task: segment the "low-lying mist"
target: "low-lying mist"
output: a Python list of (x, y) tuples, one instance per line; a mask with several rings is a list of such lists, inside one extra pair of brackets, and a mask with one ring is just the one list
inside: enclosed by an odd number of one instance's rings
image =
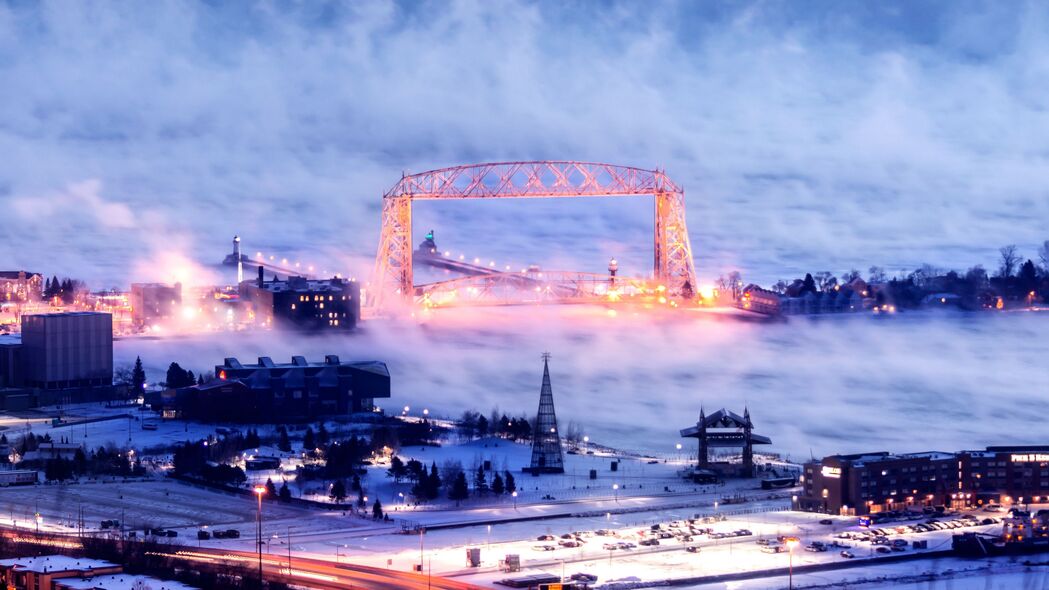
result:
[(541, 378), (540, 353), (550, 351), (555, 404), (562, 429), (572, 420), (596, 441), (627, 449), (673, 454), (676, 442), (694, 451), (692, 443), (678, 438), (678, 430), (696, 422), (701, 405), (710, 411), (723, 407), (739, 412), (748, 405), (758, 432), (774, 439), (772, 449), (798, 459), (840, 452), (950, 450), (997, 444), (1048, 442), (1039, 400), (1045, 395), (1049, 339), (1044, 338), (1049, 316), (1031, 313), (954, 315), (912, 314), (882, 318), (859, 316), (796, 318), (781, 323), (755, 323), (692, 313), (668, 316), (620, 311), (614, 318), (601, 308), (580, 306), (444, 310), (420, 321), (375, 320), (352, 336), (316, 336), (273, 332), (206, 335), (167, 340), (128, 339), (116, 343), (116, 363), (125, 365), (141, 354), (151, 380), (161, 380), (168, 363), (175, 361), (194, 371), (210, 371), (228, 355), (249, 363), (264, 355), (285, 363), (295, 354), (316, 360), (335, 353), (343, 360), (383, 360), (391, 370), (393, 398), (376, 402), (391, 411), (409, 404), (415, 413), (426, 407), (437, 416), (456, 417), (465, 409), (535, 414)]

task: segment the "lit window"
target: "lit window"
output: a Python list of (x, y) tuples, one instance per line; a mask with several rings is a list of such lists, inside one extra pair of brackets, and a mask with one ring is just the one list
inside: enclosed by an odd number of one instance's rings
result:
[(334, 325), (337, 326), (339, 325), (339, 320), (337, 319), (334, 320)]
[(291, 305), (291, 310), (295, 310), (296, 309), (296, 305), (297, 304), (293, 303)]
[(333, 300), (333, 296), (331, 295), (329, 295), (329, 301), (332, 301)]
[(320, 310), (321, 309), (324, 309), (324, 304), (322, 301), (319, 305)]

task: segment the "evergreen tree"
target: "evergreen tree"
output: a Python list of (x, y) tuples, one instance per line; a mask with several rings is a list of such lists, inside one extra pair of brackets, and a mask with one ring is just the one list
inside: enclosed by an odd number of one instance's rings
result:
[(315, 436), (312, 428), (308, 427), (304, 435), (303, 444), (303, 449), (306, 451), (311, 451), (315, 449), (317, 445), (316, 446)]
[(271, 478), (268, 478), (265, 485), (266, 491), (266, 495), (268, 498), (275, 499), (278, 497), (278, 493), (274, 483)]
[(469, 491), (464, 472), (459, 472), (449, 492), (449, 498), (455, 501), (457, 507), (461, 501), (467, 499), (469, 496)]
[(477, 467), (474, 480), (474, 491), (479, 495), (485, 495), (489, 490), (486, 475), (483, 468), (483, 465)]
[(278, 449), (283, 452), (289, 452), (292, 450), (290, 441), (286, 427), (282, 425), (279, 430), (279, 434)]
[(358, 492), (362, 491), (362, 487), (360, 478), (359, 474), (354, 473), (351, 486), (353, 490)]
[(476, 431), (478, 436), (483, 438), (488, 435), (489, 424), (487, 419), (483, 415), (479, 415), (476, 424)]
[(202, 374), (199, 374), (197, 380), (197, 384), (198, 386), (203, 385), (205, 384), (203, 372)]
[(325, 426), (322, 422), (319, 427), (317, 438), (319, 443), (323, 445), (327, 444), (330, 440), (330, 433), (326, 430)]
[(436, 499), (439, 495), (442, 484), (442, 481), (438, 473), (438, 470), (435, 462), (432, 462), (429, 476), (427, 478), (425, 492), (426, 497), (431, 500)]
[(383, 515), (383, 511), (381, 503), (377, 497), (372, 508), (373, 518), (377, 520), (382, 519)]
[(362, 487), (358, 492), (357, 504), (358, 508), (365, 508), (366, 502), (364, 495), (364, 491)]
[(292, 497), (290, 489), (286, 481), (285, 481), (281, 487), (279, 491), (278, 496), (280, 500), (286, 502), (291, 501)]
[(499, 474), (495, 474), (492, 482), (491, 489), (494, 494), (498, 495), (502, 495), (505, 491), (504, 482), (502, 478)]
[(513, 476), (509, 471), (504, 471), (505, 479), (505, 485), (506, 493), (512, 494), (516, 489), (516, 484), (515, 480)]
[(401, 479), (403, 479), (406, 474), (406, 469), (404, 463), (398, 456), (394, 456), (391, 461), (391, 465), (388, 471), (387, 475), (393, 478), (396, 483), (400, 483)]
[(340, 503), (346, 498), (347, 494), (344, 482), (341, 479), (336, 481), (332, 484), (329, 496), (336, 502)]
[(132, 373), (132, 393), (136, 395), (143, 395), (146, 378), (141, 359), (140, 357), (136, 357), (136, 359)]

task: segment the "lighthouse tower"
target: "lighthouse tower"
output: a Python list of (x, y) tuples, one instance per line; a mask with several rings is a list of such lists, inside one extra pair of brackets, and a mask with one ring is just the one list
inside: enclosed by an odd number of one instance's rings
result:
[(237, 263), (237, 286), (243, 281), (243, 264), (240, 249), (240, 238), (236, 234), (233, 240), (233, 253)]

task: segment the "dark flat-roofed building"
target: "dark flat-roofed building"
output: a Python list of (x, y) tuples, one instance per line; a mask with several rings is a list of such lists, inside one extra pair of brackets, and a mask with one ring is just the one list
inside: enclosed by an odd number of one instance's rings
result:
[(242, 364), (235, 358), (226, 358), (223, 364), (215, 367), (216, 380), (209, 383), (168, 392), (164, 398), (164, 414), (204, 420), (249, 421), (285, 421), (372, 411), (375, 398), (390, 398), (390, 376), (386, 364), (378, 361), (342, 362), (336, 355), (327, 355), (323, 362), (309, 363), (303, 356), (295, 356), (289, 364), (276, 364), (268, 357), (260, 357), (257, 364)]
[(303, 277), (290, 277), (286, 280), (265, 281), (261, 266), (256, 281), (240, 283), (240, 294), (242, 298), (253, 303), (255, 310), (255, 322), (261, 325), (304, 330), (353, 330), (360, 317), (360, 288), (358, 283), (336, 277), (325, 280), (307, 279)]
[(54, 390), (91, 387), (112, 387), (113, 369), (113, 350), (112, 317), (109, 313), (87, 312), (72, 312), (31, 315), (25, 315), (21, 317), (22, 343), (22, 378), (25, 386), (45, 390)]

